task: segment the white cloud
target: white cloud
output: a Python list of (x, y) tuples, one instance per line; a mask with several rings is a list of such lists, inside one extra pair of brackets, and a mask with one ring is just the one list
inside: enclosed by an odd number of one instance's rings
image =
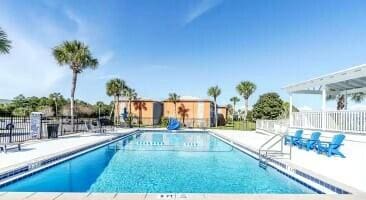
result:
[[(0, 8), (0, 22), (1, 26), (6, 32), (12, 42), (12, 47), (9, 55), (0, 55), (0, 96), (4, 98), (11, 98), (19, 94), (23, 94), (27, 96), (37, 96), (46, 95), (58, 88), (59, 90), (61, 84), (70, 84), (63, 81), (70, 78), (71, 73), (67, 66), (62, 67), (58, 66), (52, 55), (52, 47), (61, 42), (68, 39), (76, 39), (81, 40), (89, 44), (94, 48), (98, 47), (95, 41), (89, 41), (89, 36), (92, 35), (94, 40), (95, 35), (91, 34), (95, 27), (91, 26), (84, 20), (75, 14), (70, 10), (64, 10), (62, 14), (69, 20), (74, 27), (67, 26), (54, 20), (46, 15), (42, 16), (37, 16), (29, 15), (28, 23), (37, 28), (36, 30), (28, 30), (28, 27), (21, 24), (14, 23), (12, 14), (7, 12), (1, 12)], [(99, 57), (100, 64), (104, 65), (110, 62), (114, 57), (114, 51), (108, 51)], [(61, 86), (63, 88), (70, 86)]]
[(46, 95), (50, 90), (59, 80), (63, 78), (66, 73), (66, 69), (59, 67), (53, 59), (52, 55), (52, 51), (50, 47), (43, 45), (38, 41), (33, 40), (17, 28), (6, 23), (2, 22), (3, 26), (12, 42), (12, 48), (9, 55), (0, 55), (0, 65), (1, 69), (0, 78), (0, 96), (7, 98), (11, 98), (21, 93), (27, 95)]
[(100, 57), (99, 62), (99, 64), (102, 66), (108, 64), (114, 57), (114, 52), (110, 51), (105, 53)]
[(206, 13), (212, 9), (220, 4), (224, 0), (201, 0), (193, 9), (189, 10), (184, 22), (184, 25), (186, 25), (190, 23)]

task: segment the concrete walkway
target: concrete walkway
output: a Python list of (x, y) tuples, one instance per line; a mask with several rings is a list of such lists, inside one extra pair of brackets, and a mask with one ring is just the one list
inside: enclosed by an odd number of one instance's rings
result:
[[(296, 148), (292, 148), (292, 160), (285, 159), (280, 161), (291, 164), (310, 171), (318, 177), (322, 177), (323, 179), (334, 180), (347, 186), (353, 187), (366, 193), (366, 159), (365, 155), (366, 151), (366, 142), (355, 142), (358, 141), (364, 141), (366, 136), (358, 136), (364, 138), (357, 139), (357, 137), (353, 135), (352, 141), (348, 140), (344, 142), (344, 146), (341, 147), (341, 151), (346, 155), (346, 158), (334, 157), (328, 157), (324, 155), (320, 155), (312, 151), (308, 151)], [(219, 130), (216, 129), (211, 131), (251, 148), (252, 149), (258, 151), (260, 146), (271, 137), (270, 135), (262, 134), (251, 131), (243, 132), (245, 131)], [(330, 138), (322, 138), (322, 140), (330, 140)], [(305, 138), (309, 133), (306, 133)]]
[(173, 194), (168, 194), (140, 193), (136, 194), (116, 193), (33, 193), (25, 192), (23, 193), (0, 193), (0, 200), (155, 200), (159, 199), (180, 200), (342, 200), (362, 200), (366, 199), (366, 195), (310, 195), (312, 194), (304, 195), (270, 195), (263, 194), (259, 195), (241, 194)]

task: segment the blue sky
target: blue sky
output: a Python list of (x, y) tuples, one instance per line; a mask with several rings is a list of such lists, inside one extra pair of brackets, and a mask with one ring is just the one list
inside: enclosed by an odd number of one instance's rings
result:
[[(257, 84), (258, 89), (250, 100), (250, 104), (254, 104), (260, 94), (272, 91), (277, 92), (285, 99), (289, 98), (281, 88), (289, 84), (356, 65), (366, 63), (366, 1), (340, 0), (254, 0), (133, 0), (99, 1), (95, 0), (65, 1), (38, 1), (2, 0), (0, 8), (0, 25), (8, 34), (13, 43), (11, 54), (0, 56), (0, 98), (11, 98), (21, 93), (27, 95), (46, 95), (52, 92), (60, 92), (68, 98), (70, 92), (71, 74), (70, 69), (57, 66), (51, 54), (51, 49), (62, 41), (76, 39), (86, 42), (100, 62), (99, 68), (94, 71), (87, 70), (79, 77), (76, 94), (77, 98), (93, 102), (98, 100), (111, 101), (105, 94), (105, 81), (115, 77), (122, 78), (142, 96), (160, 100), (166, 98), (169, 92), (175, 92), (182, 96), (196, 96), (205, 98), (208, 86), (220, 85), (222, 93), (218, 100), (220, 104), (229, 103), (229, 98), (237, 94), (234, 87), (242, 80), (250, 80)], [(302, 108), (312, 107), (315, 109), (320, 107), (320, 97), (299, 95), (294, 98), (295, 104)], [(329, 106), (335, 105), (329, 101)]]

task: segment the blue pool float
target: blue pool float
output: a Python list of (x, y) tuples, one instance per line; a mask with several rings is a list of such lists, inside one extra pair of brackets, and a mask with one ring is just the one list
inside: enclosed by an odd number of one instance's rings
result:
[(167, 128), (169, 130), (178, 130), (180, 127), (180, 123), (177, 119), (173, 118), (172, 117), (169, 121)]

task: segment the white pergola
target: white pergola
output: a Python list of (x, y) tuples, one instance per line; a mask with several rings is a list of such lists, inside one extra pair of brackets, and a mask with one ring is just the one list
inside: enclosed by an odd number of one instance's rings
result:
[(317, 94), (322, 95), (322, 112), (327, 111), (326, 103), (326, 99), (328, 94), (348, 94), (359, 93), (361, 92), (366, 93), (366, 64), (360, 65), (319, 77), (298, 83), (286, 86), (284, 88), (290, 96), (289, 103), (290, 101), (290, 106), (289, 110), (290, 114), (290, 124), (292, 121), (292, 104), (293, 106), (292, 97), (293, 94)]

